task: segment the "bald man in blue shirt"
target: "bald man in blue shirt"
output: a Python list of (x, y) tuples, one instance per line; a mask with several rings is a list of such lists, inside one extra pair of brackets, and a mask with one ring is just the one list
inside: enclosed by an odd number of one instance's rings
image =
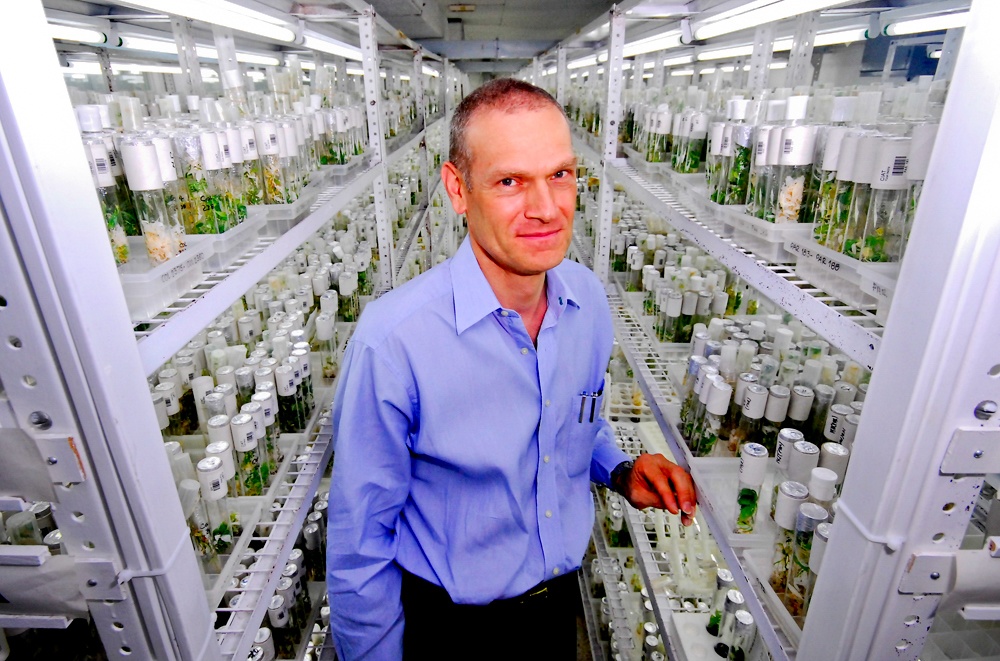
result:
[(469, 235), (452, 258), (368, 305), (347, 348), (334, 406), (335, 460), (329, 505), (328, 565), (331, 629), (341, 659), (513, 658), (575, 659), (576, 615), (580, 597), (576, 574), (587, 548), (595, 517), (590, 482), (611, 486), (638, 508), (662, 507), (691, 522), (696, 498), (689, 474), (660, 455), (643, 454), (633, 463), (616, 445), (612, 428), (600, 416), (600, 397), (613, 343), (612, 323), (604, 288), (593, 272), (564, 258), (571, 239), (576, 197), (576, 163), (566, 114), (548, 92), (524, 82), (501, 78), (478, 88), (461, 103), (452, 119), (450, 160), (442, 166), (442, 182), (456, 212), (467, 217)]

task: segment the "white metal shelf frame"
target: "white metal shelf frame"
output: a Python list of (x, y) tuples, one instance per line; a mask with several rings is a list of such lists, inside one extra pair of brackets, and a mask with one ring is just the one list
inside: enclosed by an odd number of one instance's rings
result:
[[(694, 214), (685, 208), (665, 186), (648, 181), (621, 158), (606, 169), (612, 178), (623, 186), (630, 196), (643, 202), (652, 210), (662, 216), (687, 238), (777, 305), (793, 314), (804, 323), (846, 354), (870, 370), (874, 365), (881, 339), (878, 325), (871, 313), (836, 303), (832, 298), (798, 278), (787, 266), (770, 264), (728, 239), (722, 237), (699, 222)], [(597, 161), (599, 157), (587, 142), (577, 137), (574, 141), (576, 149), (585, 158)]]

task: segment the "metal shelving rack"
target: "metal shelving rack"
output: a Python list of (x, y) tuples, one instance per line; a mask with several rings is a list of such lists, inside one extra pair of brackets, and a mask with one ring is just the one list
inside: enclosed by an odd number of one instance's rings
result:
[[(1000, 238), (1000, 227), (983, 219), (995, 215), (995, 195), (990, 193), (992, 165), (1000, 159), (1000, 144), (995, 141), (1000, 83), (990, 68), (992, 35), (1000, 28), (1000, 6), (974, 0), (965, 35), (948, 35), (949, 62), (940, 69), (950, 77), (950, 88), (920, 206), (887, 321), (882, 328), (867, 310), (853, 309), (798, 278), (786, 266), (769, 263), (714, 231), (681, 205), (671, 188), (648, 180), (611, 149), (622, 112), (616, 85), (623, 71), (619, 35), (629, 3), (612, 10), (606, 21), (610, 31), (604, 64), (607, 94), (601, 109), (604, 131), (595, 148), (587, 138), (574, 137), (578, 153), (597, 164), (601, 180), (601, 215), (593, 243), (575, 236), (572, 254), (607, 279), (606, 236), (610, 233), (611, 217), (605, 192), (616, 184), (666, 218), (691, 241), (862, 365), (875, 368), (831, 540), (798, 648), (791, 647), (769, 618), (736, 549), (729, 546), (712, 500), (699, 485), (703, 514), (745, 596), (772, 659), (838, 660), (880, 658), (917, 659), (943, 599), (953, 607), (971, 603), (968, 582), (981, 578), (983, 569), (970, 569), (986, 552), (959, 550), (984, 473), (1000, 472), (999, 454), (989, 449), (998, 430), (994, 403), (1000, 398), (999, 369), (993, 330), (1000, 322), (996, 307), (981, 304), (1000, 294), (1000, 275), (994, 265)], [(612, 283), (608, 284), (618, 337), (666, 440), (681, 464), (689, 458), (666, 415), (673, 387), (645, 363), (657, 353)], [(559, 45), (555, 87), (563, 103), (567, 77), (566, 43)], [(1000, 600), (1000, 584), (976, 596), (994, 605)], [(758, 81), (767, 59), (754, 53), (751, 77)], [(804, 34), (815, 35), (815, 23), (806, 20)], [(756, 47), (770, 54), (770, 37)], [(654, 55), (659, 76), (665, 54)], [(963, 44), (955, 57), (956, 36)]]
[[(39, 486), (23, 496), (52, 502), (69, 555), (49, 558), (43, 546), (36, 556), (40, 566), (10, 569), (11, 553), (0, 558), (0, 573), (32, 571), (64, 583), (83, 596), (65, 607), (0, 616), (0, 626), (66, 627), (70, 619), (90, 612), (110, 658), (245, 659), (332, 454), (332, 434), (327, 418), (317, 413), (305, 435), (296, 435), (274, 484), (261, 501), (268, 509), (276, 502), (274, 521), (258, 523), (250, 533), (264, 562), (244, 590), (252, 606), (229, 609), (208, 603), (149, 397), (146, 378), (359, 194), (374, 185), (377, 209), (384, 200), (386, 169), (410, 150), (421, 147), (429, 123), (422, 110), (411, 135), (393, 139), (391, 154), (383, 142), (376, 26), (385, 27), (366, 4), (358, 7), (370, 133), (369, 164), (321, 189), (304, 218), (278, 237), (261, 238), (230, 266), (215, 273), (141, 331), (134, 331), (113, 263), (92, 257), (108, 253), (101, 217), (40, 2), (20, 3), (8, 16), (19, 24), (21, 38), (5, 42), (0, 70), (0, 156), (5, 164), (0, 182), (4, 213), (0, 229), (1, 252), (0, 323), (5, 339), (0, 350), (0, 439), (31, 449), (26, 456), (5, 453), (5, 476), (20, 471)], [(383, 279), (391, 283), (394, 252), (385, 214), (376, 213)], [(422, 58), (417, 57), (414, 76), (419, 87)], [(230, 611), (225, 625), (215, 630), (216, 618)], [(458, 80), (446, 67), (441, 82)], [(17, 506), (18, 499), (2, 498), (5, 507)], [(29, 68), (16, 65), (27, 57), (36, 65)]]

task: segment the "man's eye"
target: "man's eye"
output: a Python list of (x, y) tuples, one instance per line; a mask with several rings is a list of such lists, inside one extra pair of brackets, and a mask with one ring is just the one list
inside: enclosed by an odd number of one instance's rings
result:
[(552, 175), (557, 179), (561, 179), (566, 177), (570, 175), (568, 170), (561, 170)]
[(501, 185), (506, 187), (513, 186), (514, 184), (514, 179), (510, 177), (506, 177), (502, 179), (501, 178), (500, 183)]

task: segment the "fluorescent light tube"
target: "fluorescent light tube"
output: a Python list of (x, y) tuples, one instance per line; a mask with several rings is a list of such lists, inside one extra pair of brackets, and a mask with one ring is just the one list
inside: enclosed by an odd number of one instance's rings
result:
[(717, 67), (710, 67), (702, 69), (698, 70), (699, 75), (706, 75), (713, 74), (717, 71)]
[(814, 42), (814, 46), (818, 47), (841, 44), (859, 41), (864, 41), (867, 37), (867, 28), (862, 27), (842, 30), (833, 32), (816, 34)]
[(641, 54), (677, 48), (681, 46), (681, 34), (678, 29), (638, 40), (624, 45), (623, 52), (623, 57), (631, 57)]
[(291, 42), (295, 40), (295, 32), (283, 21), (275, 17), (248, 9), (224, 0), (127, 0), (127, 4), (171, 15), (177, 15), (236, 30), (283, 42)]
[(746, 57), (752, 55), (753, 49), (753, 45), (748, 45), (723, 48), (704, 51), (698, 53), (696, 57), (697, 61), (742, 57)]
[(968, 19), (968, 12), (966, 11), (901, 21), (889, 24), (884, 31), (887, 36), (896, 36), (945, 30), (965, 27)]
[[(177, 55), (178, 51), (175, 42), (131, 36), (122, 36), (122, 48), (167, 54)], [(279, 58), (272, 56), (241, 52), (236, 52), (237, 62), (267, 66), (278, 66), (282, 63)], [(217, 48), (208, 46), (196, 45), (196, 53), (199, 58), (218, 60)]]
[(575, 69), (587, 67), (597, 64), (598, 60), (597, 55), (595, 54), (569, 62), (567, 65), (567, 69)]
[(305, 34), (303, 43), (304, 47), (310, 49), (333, 55), (361, 62), (362, 58), (360, 48), (346, 44), (328, 37), (311, 34)]
[(670, 72), (670, 76), (674, 77), (691, 76), (695, 73), (693, 69), (679, 69)]
[(53, 39), (83, 43), (106, 43), (106, 37), (104, 33), (97, 30), (73, 26), (59, 24), (49, 23), (48, 26), (50, 37)]
[[(440, 75), (438, 71), (426, 65), (422, 65), (422, 73), (436, 78)], [(546, 72), (546, 74), (555, 73), (557, 69), (553, 68)]]
[(667, 67), (680, 65), (694, 63), (694, 56), (689, 54), (689, 55), (680, 56), (671, 58), (667, 58), (663, 61), (663, 65)]
[(762, 6), (758, 4), (755, 9), (717, 20), (698, 25), (694, 31), (694, 39), (703, 40), (769, 23), (778, 21), (806, 13), (853, 1), (854, 0), (781, 0)]
[(928, 58), (933, 59), (940, 59), (942, 55), (942, 49), (936, 49), (928, 53)]

